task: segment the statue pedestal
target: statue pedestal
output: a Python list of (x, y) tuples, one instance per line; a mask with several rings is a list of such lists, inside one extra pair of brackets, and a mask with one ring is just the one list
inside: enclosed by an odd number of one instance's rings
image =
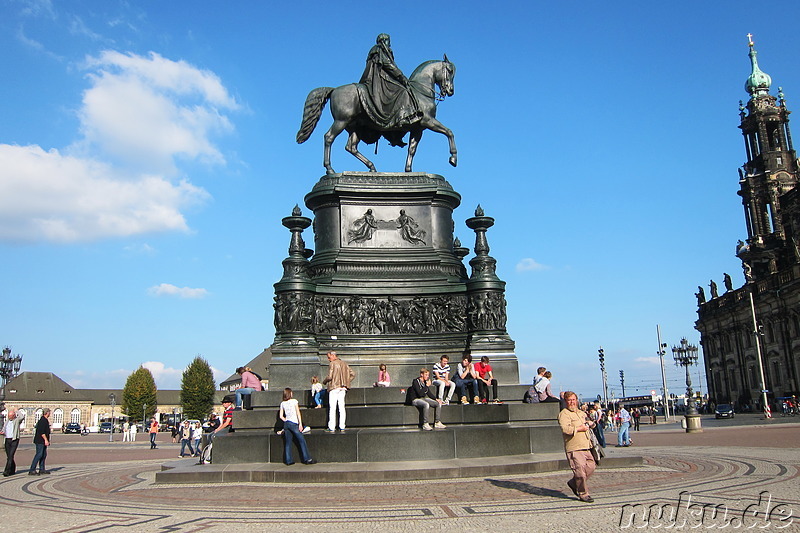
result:
[(481, 355), (488, 355), (499, 383), (516, 384), (520, 380), (513, 342), (505, 330), (504, 283), (496, 277), (485, 234), (494, 219), (478, 215), (467, 222), (476, 233), (476, 257), (469, 262), (474, 271), (469, 278), (462, 260), (470, 252), (454, 238), (453, 212), (462, 199), (442, 176), (422, 173), (389, 173), (347, 172), (322, 178), (305, 197), (305, 205), (313, 212), (314, 256), (300, 237), (303, 229), (311, 222), (297, 211), (282, 223), (293, 232), (289, 256), (284, 262), (284, 276), (275, 286), (275, 340), (271, 348), (273, 356), (269, 370), (270, 388), (308, 388), (312, 374), (322, 378), (327, 374), (327, 352), (332, 349), (357, 372), (353, 387), (369, 387), (377, 378), (379, 364), (386, 363), (394, 385), (405, 386), (418, 376), (420, 367), (431, 368), (441, 355), (448, 355), (453, 372), (464, 354), (471, 354), (476, 362)]

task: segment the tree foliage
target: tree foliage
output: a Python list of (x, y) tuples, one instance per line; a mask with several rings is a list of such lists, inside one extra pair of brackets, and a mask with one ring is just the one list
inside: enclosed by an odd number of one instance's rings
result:
[(206, 360), (198, 355), (185, 370), (182, 376), (180, 399), (183, 410), (184, 418), (202, 420), (209, 415), (213, 406), (215, 387), (212, 369)]
[(154, 379), (150, 371), (141, 366), (127, 378), (123, 391), (122, 406), (123, 412), (129, 416), (132, 420), (137, 421), (142, 420), (142, 415), (147, 419), (153, 416), (157, 408), (156, 387)]

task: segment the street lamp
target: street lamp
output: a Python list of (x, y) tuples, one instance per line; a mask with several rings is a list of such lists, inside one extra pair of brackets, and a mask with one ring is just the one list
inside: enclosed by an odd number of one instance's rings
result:
[(672, 351), (676, 366), (684, 367), (686, 374), (686, 398), (687, 408), (685, 416), (687, 433), (702, 432), (700, 417), (697, 411), (693, 395), (691, 380), (689, 369), (692, 365), (697, 364), (699, 350), (697, 346), (688, 343), (687, 338), (682, 338), (679, 346), (673, 346)]
[(625, 371), (621, 370), (619, 372), (621, 385), (622, 391), (622, 397), (624, 398), (626, 397), (625, 390), (625, 385), (624, 372)]
[(604, 351), (601, 346), (598, 351), (599, 357), (600, 365), (603, 387), (603, 400), (604, 406), (608, 406), (608, 397), (607, 376), (604, 363)]
[(669, 401), (669, 395), (666, 378), (664, 363), (664, 356), (666, 353), (667, 344), (661, 341), (660, 325), (657, 325), (657, 333), (659, 349), (658, 349), (657, 353), (660, 359), (661, 372), (662, 378), (662, 389), (663, 397), (665, 422), (668, 422), (670, 418)]
[(109, 434), (109, 442), (113, 442), (114, 422), (114, 410), (116, 403), (116, 398), (114, 394), (110, 393), (108, 397), (111, 407), (111, 430)]
[(143, 427), (145, 426), (146, 418), (146, 411), (147, 405), (145, 402), (143, 405), (143, 414), (142, 423)]
[(6, 346), (2, 351), (2, 356), (0, 356), (0, 378), (2, 378), (2, 387), (0, 387), (0, 411), (4, 410), (5, 390), (6, 384), (18, 374), (21, 366), (22, 356), (20, 355), (12, 356), (10, 347)]

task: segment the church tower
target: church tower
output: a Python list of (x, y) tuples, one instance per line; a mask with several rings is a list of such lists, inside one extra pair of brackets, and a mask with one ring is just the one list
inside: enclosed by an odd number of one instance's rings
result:
[(776, 98), (769, 91), (772, 81), (769, 75), (760, 70), (752, 36), (748, 34), (750, 59), (752, 71), (745, 83), (745, 89), (751, 96), (745, 107), (740, 100), (740, 128), (744, 138), (747, 161), (739, 171), (740, 194), (743, 204), (748, 236), (746, 243), (739, 241), (737, 256), (741, 259), (747, 280), (756, 281), (798, 262), (798, 234), (792, 231), (787, 212), (781, 210), (781, 196), (794, 189), (798, 182), (798, 164), (789, 128), (789, 113), (780, 87)]

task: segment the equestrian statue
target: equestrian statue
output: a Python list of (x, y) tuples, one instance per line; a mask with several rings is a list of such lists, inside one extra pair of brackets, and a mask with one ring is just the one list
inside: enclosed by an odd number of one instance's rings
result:
[(321, 116), (323, 108), (329, 99), (333, 123), (324, 136), (324, 165), (329, 176), (335, 174), (330, 161), (331, 144), (341, 132), (347, 130), (349, 136), (345, 149), (366, 165), (372, 173), (376, 171), (374, 164), (358, 151), (358, 144), (363, 141), (369, 144), (377, 143), (382, 136), (393, 146), (405, 147), (404, 136), (409, 132), (408, 150), (405, 171), (411, 173), (413, 159), (420, 139), (425, 129), (446, 135), (449, 141), (450, 165), (457, 166), (457, 153), (453, 132), (436, 119), (437, 102), (454, 94), (453, 80), (456, 68), (444, 55), (443, 61), (427, 61), (418, 66), (407, 79), (394, 62), (389, 35), (381, 33), (368, 55), (365, 69), (359, 83), (336, 87), (319, 87), (310, 92), (305, 103), (302, 123), (295, 140), (301, 144), (309, 138)]

